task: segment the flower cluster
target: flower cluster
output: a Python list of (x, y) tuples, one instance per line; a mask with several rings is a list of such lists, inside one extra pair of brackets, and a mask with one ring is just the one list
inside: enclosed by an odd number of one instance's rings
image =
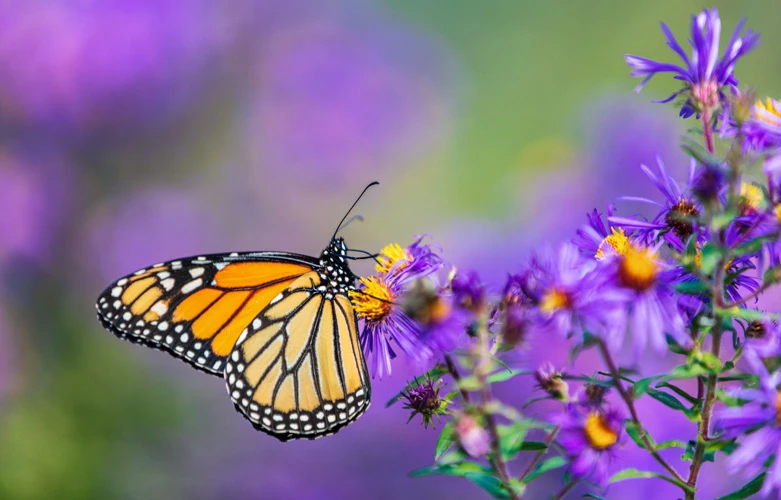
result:
[[(436, 465), (417, 472), (465, 476), (497, 498), (522, 498), (529, 482), (548, 470), (566, 466), (565, 483), (556, 498), (562, 498), (583, 483), (600, 487), (629, 478), (661, 479), (681, 490), (678, 496), (690, 500), (702, 497), (702, 463), (723, 459), (733, 475), (744, 474), (749, 482), (723, 498), (745, 498), (756, 492), (781, 498), (781, 335), (777, 315), (758, 308), (757, 298), (781, 280), (781, 103), (771, 98), (755, 102), (750, 92), (739, 89), (734, 73), (736, 61), (757, 46), (758, 36), (740, 23), (720, 54), (721, 22), (716, 9), (706, 9), (691, 19), (691, 56), (686, 54), (665, 24), (661, 24), (669, 47), (681, 57), (683, 65), (667, 64), (636, 56), (625, 57), (634, 75), (644, 78), (638, 90), (656, 73), (671, 73), (685, 85), (663, 103), (683, 95), (680, 116), (700, 118), (701, 130), (683, 144), (691, 159), (686, 165), (668, 165), (658, 156), (655, 165), (627, 165), (659, 191), (656, 197), (620, 196), (602, 212), (595, 208), (570, 242), (537, 251), (511, 270), (499, 296), (492, 296), (473, 271), (458, 271), (439, 287), (433, 275), (443, 264), (420, 240), (406, 249), (390, 245), (378, 257), (377, 276), (364, 279), (352, 298), (366, 325), (363, 338), (371, 353), (386, 352), (391, 338), (412, 357), (436, 357), (442, 361), (402, 392), (413, 414), (422, 414), (427, 426), (434, 415), (450, 420), (438, 438)], [(511, 368), (497, 358), (524, 345), (529, 336), (544, 342), (569, 342), (571, 366), (561, 369), (542, 359), (537, 369)], [(669, 418), (676, 414), (698, 424), (695, 437), (658, 443), (650, 435), (635, 401), (648, 395)], [(533, 375), (538, 395), (519, 408), (494, 397), (493, 385), (522, 375)], [(639, 471), (622, 456), (632, 441), (657, 463), (659, 472)], [(573, 375), (578, 354), (592, 348), (603, 366), (596, 375)], [(649, 352), (676, 360), (674, 369), (655, 374), (639, 360)], [(545, 416), (528, 410), (532, 402), (545, 399), (557, 409)], [(685, 468), (658, 452), (678, 446)], [(454, 389), (445, 399), (439, 396), (443, 376), (449, 376)], [(520, 475), (512, 475), (511, 461), (529, 456)], [(762, 160), (766, 177), (753, 177), (749, 165)], [(388, 354), (383, 354), (381, 374), (389, 372)], [(544, 433), (543, 441), (526, 440), (533, 433)], [(685, 179), (676, 179), (675, 171), (689, 171)], [(451, 351), (456, 337), (464, 348)], [(459, 448), (445, 455), (453, 442)]]

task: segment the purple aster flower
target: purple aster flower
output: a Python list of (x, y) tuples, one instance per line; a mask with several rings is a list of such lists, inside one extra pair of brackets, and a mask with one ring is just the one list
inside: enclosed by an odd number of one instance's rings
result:
[(758, 100), (752, 107), (751, 118), (744, 124), (743, 129), (745, 136), (747, 145), (755, 151), (768, 151), (781, 146), (781, 104), (778, 100), (767, 97), (765, 101)]
[(684, 320), (678, 308), (675, 291), (673, 287), (680, 273), (677, 268), (668, 266), (658, 259), (657, 249), (631, 244), (625, 252), (601, 264), (595, 272), (602, 274), (607, 280), (599, 293), (603, 294), (611, 294), (624, 300), (620, 307), (614, 307), (609, 310), (608, 327), (605, 333), (611, 350), (618, 351), (623, 343), (628, 331), (634, 346), (634, 355), (638, 357), (650, 343), (657, 352), (665, 352), (667, 347), (666, 334), (671, 335), (681, 346), (689, 346), (692, 342), (686, 331)]
[(755, 320), (746, 323), (744, 330), (744, 343), (747, 349), (751, 350), (761, 358), (781, 356), (781, 331), (779, 331), (778, 325), (769, 319)]
[[(739, 406), (722, 409), (715, 414), (716, 428), (724, 432), (727, 438), (737, 437), (740, 446), (727, 458), (727, 468), (734, 474), (740, 474), (746, 477), (753, 477), (766, 470), (767, 472), (760, 495), (766, 496), (776, 489), (781, 489), (781, 413), (781, 398), (778, 391), (781, 386), (781, 372), (777, 371), (770, 375), (754, 354), (750, 350), (746, 355), (759, 378), (758, 388), (742, 388), (731, 391), (730, 395), (748, 402)], [(771, 455), (775, 455), (774, 463), (765, 468), (765, 463)]]
[(23, 2), (3, 2), (0, 8), (0, 108), (7, 119), (30, 124), (67, 124), (62, 129), (90, 127), (93, 131), (112, 124), (126, 125), (131, 122), (155, 120), (189, 102), (208, 75), (220, 64), (217, 55), (227, 44), (234, 32), (228, 25), (229, 9), (206, 2), (189, 2), (185, 0), (104, 0), (95, 2), (30, 0)]
[(692, 16), (690, 45), (692, 45), (692, 54), (690, 59), (679, 44), (666, 24), (661, 22), (662, 30), (667, 40), (667, 44), (684, 62), (684, 66), (659, 62), (639, 56), (626, 55), (625, 60), (632, 69), (631, 76), (644, 77), (636, 89), (638, 93), (654, 75), (661, 73), (673, 73), (675, 79), (683, 81), (686, 86), (660, 102), (669, 102), (679, 95), (685, 95), (688, 99), (681, 111), (681, 116), (688, 117), (705, 109), (714, 109), (718, 104), (726, 102), (725, 88), (736, 92), (738, 82), (734, 75), (734, 65), (738, 59), (752, 50), (758, 44), (758, 35), (749, 29), (744, 36), (740, 36), (746, 19), (739, 22), (726, 47), (724, 55), (719, 60), (719, 48), (721, 32), (721, 23), (717, 9), (704, 10), (696, 16)]
[(615, 458), (616, 449), (623, 443), (623, 416), (616, 410), (611, 408), (591, 409), (576, 405), (569, 405), (565, 411), (552, 416), (551, 421), (560, 427), (558, 438), (559, 443), (570, 460), (569, 472), (577, 479), (588, 479), (600, 486), (606, 486), (611, 463)]
[(350, 293), (357, 314), (364, 326), (361, 335), (361, 343), (371, 366), (372, 376), (382, 377), (391, 373), (391, 359), (396, 358), (393, 343), (409, 357), (417, 362), (424, 362), (438, 353), (454, 348), (454, 334), (463, 331), (464, 324), (457, 310), (430, 279), (442, 267), (443, 262), (431, 245), (424, 245), (419, 238), (415, 243), (404, 249), (395, 243), (384, 248), (378, 259), (378, 275), (361, 279), (358, 289)]
[(542, 329), (557, 332), (561, 335), (568, 335), (574, 331), (592, 328), (603, 321), (603, 313), (619, 305), (617, 295), (600, 291), (601, 276), (593, 271), (597, 264), (592, 260), (584, 260), (575, 244), (565, 243), (555, 254), (551, 252), (533, 257), (527, 270), (524, 291), (534, 306), (533, 310)]
[(389, 276), (396, 275), (406, 283), (418, 278), (429, 276), (440, 270), (444, 266), (444, 262), (439, 254), (440, 248), (436, 245), (422, 243), (425, 236), (419, 236), (414, 243), (403, 249), (399, 244), (390, 244), (383, 248), (378, 255), (376, 269), (378, 273), (384, 273)]
[(692, 159), (690, 164), (688, 184), (682, 189), (679, 185), (667, 172), (661, 158), (656, 157), (659, 172), (658, 176), (645, 165), (640, 165), (643, 171), (662, 194), (666, 200), (663, 204), (647, 198), (623, 196), (622, 200), (643, 202), (661, 209), (651, 221), (647, 221), (636, 218), (609, 216), (609, 222), (624, 228), (634, 230), (639, 238), (648, 243), (655, 242), (657, 236), (661, 234), (670, 243), (681, 248), (691, 235), (698, 231), (697, 218), (701, 212), (701, 206), (691, 195), (689, 186), (695, 178), (696, 162)]
[(607, 211), (607, 225), (602, 219), (602, 215), (595, 209), (591, 214), (587, 214), (588, 224), (577, 231), (577, 237), (572, 242), (577, 246), (584, 257), (594, 259), (598, 261), (622, 253), (630, 242), (631, 232), (628, 236), (623, 229), (610, 223), (614, 208), (611, 204)]
[(462, 309), (475, 312), (481, 309), (485, 304), (485, 289), (477, 273), (471, 270), (459, 270), (452, 279), (451, 284), (451, 288), (454, 302)]

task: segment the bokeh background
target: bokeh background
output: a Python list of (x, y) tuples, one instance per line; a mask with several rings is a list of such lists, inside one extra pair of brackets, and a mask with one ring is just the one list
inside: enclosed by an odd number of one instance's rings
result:
[[(162, 0), (15, 0), (0, 2), (0, 499), (161, 498), (211, 499), (474, 498), (483, 495), (477, 487), (457, 478), (408, 478), (409, 471), (430, 464), (437, 435), (383, 403), (414, 374), (402, 359), (395, 362), (393, 377), (375, 381), (375, 405), (354, 425), (328, 439), (283, 444), (257, 432), (232, 409), (222, 381), (196, 372), (168, 356), (121, 342), (98, 327), (92, 301), (110, 280), (156, 261), (209, 252), (266, 249), (318, 254), (351, 201), (370, 180), (382, 181), (358, 206), (366, 222), (353, 224), (343, 233), (353, 247), (376, 250), (390, 241), (409, 243), (414, 234), (429, 233), (456, 266), (477, 268), (495, 290), (533, 249), (570, 238), (590, 210), (622, 194), (655, 194), (637, 168), (660, 154), (672, 170), (683, 173), (687, 164), (676, 143), (688, 126), (673, 109), (649, 103), (676, 89), (672, 81), (653, 81), (639, 97), (622, 58), (626, 52), (671, 60), (657, 23), (665, 19), (682, 41), (700, 2), (673, 0), (652, 2), (382, 1)], [(778, 95), (781, 3), (766, 0), (747, 3), (718, 2), (726, 36), (742, 15), (762, 34), (762, 47), (738, 66), (737, 76), (763, 94)], [(609, 490), (607, 498), (653, 498), (675, 498), (675, 490), (661, 483), (620, 483)], [(555, 339), (533, 339), (516, 360), (533, 368), (544, 359), (565, 360), (564, 345)], [(703, 499), (736, 483), (717, 462), (704, 466)], [(648, 425), (658, 441), (693, 433), (695, 424), (652, 418)], [(519, 403), (531, 393), (531, 380), (516, 379), (502, 388), (502, 396)], [(543, 498), (560, 487), (556, 474), (535, 485), (529, 498)], [(655, 467), (628, 445), (625, 452), (640, 469)], [(643, 401), (642, 410), (650, 415), (660, 408)]]

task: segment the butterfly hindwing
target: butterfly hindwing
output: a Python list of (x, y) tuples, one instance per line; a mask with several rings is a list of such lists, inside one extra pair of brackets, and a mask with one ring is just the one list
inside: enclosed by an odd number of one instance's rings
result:
[(225, 367), (225, 374), (228, 390), (236, 407), (255, 427), (284, 441), (301, 438), (312, 439), (334, 433), (359, 417), (369, 406), (371, 388), (367, 369), (358, 339), (356, 316), (347, 294), (353, 283), (341, 270), (337, 261), (318, 270), (304, 274), (278, 295), (252, 322), (239, 340)]
[(225, 360), (233, 349), (238, 338), (254, 318), (282, 291), (318, 265), (317, 259), (301, 255), (275, 252), (256, 252), (208, 255), (176, 260), (151, 266), (117, 280), (100, 295), (97, 302), (98, 318), (102, 324), (120, 338), (167, 351), (199, 369), (219, 376), (223, 374)]

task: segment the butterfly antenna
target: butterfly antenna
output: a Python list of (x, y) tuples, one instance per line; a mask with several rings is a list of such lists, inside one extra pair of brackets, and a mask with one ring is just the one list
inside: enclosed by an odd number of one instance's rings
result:
[(348, 256), (347, 258), (351, 260), (358, 260), (373, 259), (378, 265), (383, 265), (383, 263), (379, 261), (378, 257), (381, 255), (378, 253), (371, 253), (367, 251), (363, 250), (353, 249), (348, 249), (348, 252), (354, 252), (359, 253), (365, 255), (362, 257), (356, 257)]
[(358, 214), (352, 217), (340, 226), (340, 229), (343, 229), (350, 225), (352, 222), (357, 220), (361, 222), (365, 221), (364, 220), (364, 217), (362, 215)]
[(380, 184), (377, 180), (367, 185), (355, 201), (341, 220), (334, 233), (332, 237), (332, 241), (335, 238), (347, 218), (352, 210), (357, 204), (368, 189), (373, 186)]

